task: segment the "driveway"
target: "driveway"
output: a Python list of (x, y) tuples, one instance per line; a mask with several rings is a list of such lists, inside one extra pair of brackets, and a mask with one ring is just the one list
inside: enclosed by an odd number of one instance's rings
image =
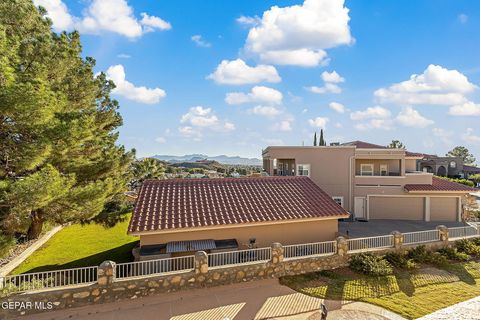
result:
[(441, 221), (431, 222), (407, 220), (397, 220), (377, 219), (379, 220), (359, 221), (339, 221), (339, 232), (352, 238), (376, 236), (389, 234), (393, 231), (407, 232), (411, 232), (435, 229), (437, 225), (444, 225), (448, 227), (455, 227), (464, 226), (467, 224), (460, 222), (453, 222)]
[[(260, 319), (305, 320), (321, 319), (318, 311), (323, 300), (298, 293), (287, 287), (280, 285), (277, 279), (270, 279), (208, 288), (187, 290), (171, 293), (164, 293), (153, 296), (111, 303), (57, 311), (19, 318), (25, 320), (58, 320), (63, 319), (86, 320), (129, 320), (133, 319), (144, 320), (244, 320)], [(330, 313), (327, 319), (376, 319), (380, 320), (389, 319), (399, 320), (404, 319), (397, 315), (384, 309), (366, 303), (356, 302), (324, 301)]]

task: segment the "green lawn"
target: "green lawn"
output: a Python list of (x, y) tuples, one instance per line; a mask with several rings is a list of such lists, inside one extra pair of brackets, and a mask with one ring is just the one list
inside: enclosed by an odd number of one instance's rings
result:
[(138, 238), (126, 234), (130, 215), (129, 215), (126, 220), (111, 228), (106, 228), (101, 225), (96, 224), (80, 225), (72, 225), (63, 229), (56, 234), (41, 248), (35, 252), (17, 268), (12, 273), (14, 274), (43, 271), (56, 269), (71, 268), (87, 266), (95, 266), (106, 260), (112, 260), (116, 262), (123, 262), (132, 261), (131, 249), (136, 245)]
[(383, 307), (410, 319), (414, 319), (448, 306), (480, 295), (480, 262), (453, 263), (441, 269), (437, 267), (426, 266), (411, 272), (397, 270), (392, 276), (372, 277), (356, 274), (347, 269), (342, 269), (335, 271), (326, 271), (304, 275), (283, 277), (281, 283), (307, 295), (334, 300), (351, 300), (367, 302)]

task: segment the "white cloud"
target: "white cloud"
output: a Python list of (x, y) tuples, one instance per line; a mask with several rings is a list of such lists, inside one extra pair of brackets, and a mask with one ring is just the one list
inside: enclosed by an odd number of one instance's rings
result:
[(310, 126), (317, 128), (325, 129), (326, 125), (329, 121), (329, 119), (325, 117), (317, 117), (314, 119), (309, 119), (308, 122)]
[(374, 129), (385, 130), (391, 130), (393, 127), (393, 121), (389, 118), (383, 119), (379, 118), (381, 119), (370, 119), (367, 121), (355, 124), (354, 128), (358, 130), (363, 131)]
[(237, 23), (248, 26), (252, 26), (257, 25), (261, 22), (261, 19), (257, 16), (251, 17), (243, 15), (236, 19)]
[(306, 90), (311, 91), (309, 92), (320, 94), (327, 93), (331, 93), (338, 94), (342, 92), (342, 90), (338, 85), (338, 83), (342, 83), (346, 80), (342, 77), (335, 71), (330, 72), (324, 71), (321, 75), (322, 80), (325, 82), (324, 86), (320, 87), (316, 86), (306, 87)]
[(353, 112), (350, 114), (350, 118), (355, 121), (370, 119), (384, 119), (388, 118), (392, 115), (391, 114), (389, 110), (380, 106), (376, 106), (372, 107), (368, 107), (366, 110), (362, 111), (357, 111)]
[(405, 126), (409, 127), (424, 128), (434, 123), (435, 122), (431, 120), (424, 117), (416, 110), (411, 107), (404, 107), (401, 111), (396, 117), (396, 121), (402, 125)]
[(189, 109), (189, 111), (181, 117), (180, 122), (185, 126), (179, 128), (180, 132), (184, 135), (198, 135), (199, 132), (201, 136), (201, 130), (207, 130), (218, 131), (222, 132), (231, 131), (235, 130), (235, 126), (232, 122), (224, 121), (220, 120), (215, 114), (211, 108), (206, 108), (202, 106), (197, 106)]
[(117, 57), (123, 59), (127, 59), (131, 58), (131, 56), (127, 54), (123, 53), (121, 53), (117, 55)]
[(310, 91), (310, 92), (319, 94), (330, 93), (338, 94), (342, 92), (342, 90), (338, 85), (331, 83), (327, 83), (322, 87), (315, 86), (307, 87), (306, 86), (306, 90)]
[(285, 144), (282, 139), (272, 138), (264, 138), (261, 140), (269, 145), (275, 145), (280, 146), (285, 145)]
[(291, 131), (292, 129), (291, 125), (291, 121), (289, 120), (283, 120), (279, 122), (274, 124), (272, 128), (272, 130), (277, 131)]
[(215, 71), (206, 78), (211, 79), (220, 84), (238, 85), (259, 83), (260, 82), (269, 82), (276, 83), (282, 81), (275, 67), (268, 65), (258, 65), (254, 67), (250, 67), (242, 59), (230, 60), (223, 60), (217, 67)]
[(34, 0), (35, 5), (40, 5), (46, 8), (48, 12), (47, 16), (52, 20), (54, 31), (59, 32), (64, 30), (69, 31), (76, 29), (83, 33), (94, 34), (99, 34), (103, 31), (117, 33), (132, 39), (142, 36), (144, 33), (154, 31), (154, 29), (165, 30), (170, 30), (171, 24), (161, 19), (161, 18), (142, 13), (142, 19), (138, 20), (134, 15), (132, 7), (128, 5), (127, 0), (94, 0), (90, 2), (89, 6), (84, 9), (80, 18), (72, 15), (68, 12), (68, 8), (62, 0)]
[(277, 64), (308, 66), (316, 66), (322, 63), (327, 55), (324, 50), (353, 42), (348, 23), (350, 19), (348, 14), (349, 10), (344, 5), (344, 0), (306, 0), (303, 4), (280, 8), (276, 5), (264, 12), (260, 22), (250, 29), (245, 46), (247, 51), (258, 55), (262, 60)]
[(107, 77), (115, 83), (116, 87), (111, 93), (117, 94), (131, 100), (142, 103), (149, 104), (155, 104), (159, 102), (162, 97), (163, 99), (166, 95), (166, 92), (159, 88), (148, 88), (144, 86), (140, 86), (138, 87), (126, 80), (126, 77), (124, 67), (121, 65), (115, 65), (109, 67), (106, 72)]
[(469, 101), (462, 104), (458, 105), (451, 106), (449, 109), (449, 113), (450, 115), (459, 116), (480, 116), (480, 105), (470, 101)]
[(456, 70), (450, 70), (437, 65), (429, 65), (425, 71), (419, 75), (415, 74), (411, 75), (410, 79), (399, 83), (394, 84), (387, 88), (382, 88), (375, 91), (374, 94), (381, 102), (389, 102), (404, 105), (415, 105), (419, 104), (438, 105), (452, 105), (465, 103), (466, 99), (464, 95), (473, 91), (478, 87), (471, 83), (465, 75)]
[(468, 15), (467, 15), (463, 13), (458, 15), (458, 20), (463, 24), (467, 23), (468, 21)]
[(274, 107), (270, 106), (256, 106), (253, 108), (248, 110), (248, 113), (258, 115), (270, 117), (273, 117), (278, 115), (281, 114), (281, 111)]
[(166, 143), (166, 139), (163, 137), (158, 137), (154, 140), (159, 143), (164, 144)]
[(331, 102), (330, 104), (329, 102), (329, 107), (333, 110), (339, 113), (345, 113), (345, 106), (343, 104), (335, 102)]
[(341, 83), (345, 81), (346, 80), (342, 77), (335, 71), (330, 72), (324, 71), (321, 75), (321, 77), (324, 82), (335, 83)]
[(211, 43), (205, 41), (201, 35), (193, 35), (191, 38), (191, 39), (197, 46), (206, 48), (211, 47)]
[(140, 22), (144, 27), (144, 32), (151, 32), (155, 30), (155, 29), (162, 30), (169, 30), (172, 28), (170, 23), (158, 17), (154, 16), (150, 16), (146, 13), (141, 13), (142, 19)]
[(269, 87), (261, 86), (256, 86), (252, 88), (250, 93), (236, 92), (227, 93), (225, 98), (225, 102), (232, 105), (235, 104), (252, 103), (250, 102), (258, 103), (281, 104), (282, 102), (283, 96), (281, 92)]
[(439, 138), (439, 140), (448, 145), (452, 144), (452, 140), (453, 132), (444, 130), (445, 129), (439, 128), (433, 128), (432, 131), (433, 135), (438, 138)]
[(474, 129), (472, 128), (467, 128), (466, 132), (462, 135), (462, 139), (467, 142), (473, 144), (480, 144), (480, 136), (474, 134)]
[(202, 137), (203, 136), (201, 132), (198, 130), (190, 126), (182, 126), (178, 128), (178, 130), (181, 136), (188, 138), (194, 138), (195, 141), (199, 141)]

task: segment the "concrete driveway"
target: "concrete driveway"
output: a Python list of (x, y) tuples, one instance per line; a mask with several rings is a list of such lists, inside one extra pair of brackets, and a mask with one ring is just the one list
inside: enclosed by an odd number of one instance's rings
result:
[(448, 227), (456, 227), (468, 225), (462, 222), (457, 222), (439, 221), (431, 222), (407, 220), (397, 220), (377, 219), (379, 220), (357, 221), (352, 222), (348, 221), (339, 221), (339, 232), (352, 238), (376, 236), (389, 234), (393, 231), (408, 232), (422, 231), (435, 229), (439, 225), (444, 225)]
[(327, 301), (301, 294), (285, 286), (280, 285), (277, 279), (268, 279), (209, 288), (185, 290), (171, 293), (165, 293), (133, 300), (125, 300), (116, 302), (50, 312), (18, 318), (24, 320), (58, 320), (62, 319), (87, 320), (154, 320), (258, 320), (262, 319), (305, 320), (320, 319), (319, 308), (323, 301), (329, 310), (328, 319), (370, 319), (381, 320), (390, 319), (395, 320), (404, 319), (395, 314), (382, 308), (361, 302), (337, 301)]

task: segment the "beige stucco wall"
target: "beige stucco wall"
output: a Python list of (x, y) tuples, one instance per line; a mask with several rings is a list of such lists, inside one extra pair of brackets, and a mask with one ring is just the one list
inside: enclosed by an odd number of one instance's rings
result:
[(369, 219), (391, 219), (414, 220), (424, 220), (425, 200), (423, 197), (369, 197)]
[(458, 198), (454, 197), (430, 197), (430, 204), (431, 220), (444, 221), (456, 221), (458, 218)]
[(160, 233), (148, 235), (140, 235), (140, 245), (160, 244), (172, 241), (209, 239), (218, 240), (236, 238), (240, 247), (246, 247), (250, 238), (256, 238), (257, 247), (264, 247), (269, 246), (275, 242), (279, 242), (285, 245), (334, 240), (338, 229), (338, 223), (336, 219), (328, 220), (312, 220), (303, 222), (281, 223), (277, 223), (269, 225), (261, 225), (257, 226), (251, 225), (243, 227), (224, 228), (220, 228), (208, 230), (168, 233)]
[[(268, 149), (264, 156), (272, 161), (275, 159), (295, 159), (296, 165), (301, 164), (310, 164), (310, 178), (323, 190), (331, 196), (342, 196), (344, 199), (344, 208), (349, 211), (350, 205), (350, 199), (349, 186), (353, 181), (354, 169), (350, 170), (350, 162), (355, 153), (355, 147), (274, 147)], [(271, 174), (274, 172), (268, 172)]]
[(408, 171), (416, 171), (416, 159), (405, 159), (405, 170)]

